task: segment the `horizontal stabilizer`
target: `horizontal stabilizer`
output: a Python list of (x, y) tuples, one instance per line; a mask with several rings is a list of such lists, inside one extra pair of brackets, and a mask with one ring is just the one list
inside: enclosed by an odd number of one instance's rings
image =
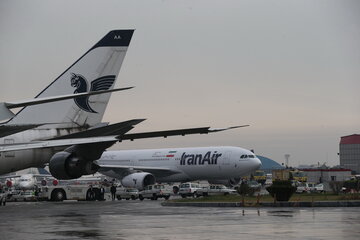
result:
[(66, 95), (54, 96), (52, 97), (36, 98), (19, 102), (5, 102), (5, 105), (8, 109), (21, 107), (46, 103), (64, 100), (70, 99), (87, 96), (103, 94), (113, 92), (128, 90), (133, 88), (135, 87), (128, 87), (124, 88), (118, 88), (106, 90), (95, 91), (83, 93), (70, 94)]
[(134, 87), (127, 87), (125, 88), (120, 88), (105, 90), (95, 91), (83, 93), (70, 94), (57, 96), (39, 98), (35, 98), (30, 100), (26, 100), (17, 102), (6, 102), (0, 103), (0, 120), (4, 120), (13, 117), (14, 115), (9, 109), (28, 106), (41, 104), (59, 101), (81, 97), (103, 94), (112, 92), (128, 90), (128, 89), (132, 89)]

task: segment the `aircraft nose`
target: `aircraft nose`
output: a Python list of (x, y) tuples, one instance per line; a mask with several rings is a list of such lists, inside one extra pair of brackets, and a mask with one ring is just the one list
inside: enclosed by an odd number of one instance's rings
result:
[(257, 170), (261, 167), (262, 163), (261, 162), (258, 158), (255, 158), (252, 160), (253, 170)]

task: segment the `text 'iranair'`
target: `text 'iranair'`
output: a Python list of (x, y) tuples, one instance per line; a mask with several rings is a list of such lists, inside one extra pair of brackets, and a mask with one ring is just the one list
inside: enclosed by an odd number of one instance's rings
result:
[(181, 165), (203, 165), (206, 163), (209, 165), (215, 165), (217, 164), (217, 160), (221, 155), (222, 157), (222, 153), (218, 153), (215, 150), (213, 154), (211, 151), (208, 151), (203, 157), (203, 154), (186, 154), (186, 152), (183, 153), (181, 157), (180, 164)]

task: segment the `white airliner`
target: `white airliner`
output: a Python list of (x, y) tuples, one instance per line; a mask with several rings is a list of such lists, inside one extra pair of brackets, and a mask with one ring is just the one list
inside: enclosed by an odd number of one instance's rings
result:
[(235, 185), (240, 181), (240, 177), (247, 175), (256, 170), (261, 166), (261, 162), (251, 151), (238, 147), (209, 147), (187, 148), (159, 149), (137, 150), (105, 151), (97, 163), (100, 167), (99, 171), (105, 175), (121, 180), (123, 186), (141, 189), (156, 182), (181, 182), (199, 180), (207, 180), (211, 183), (220, 183), (228, 185)]
[(5, 184), (9, 187), (13, 187), (16, 189), (27, 190), (34, 189), (38, 184), (39, 180), (43, 180), (53, 176), (44, 169), (31, 168), (29, 169), (12, 174), (0, 176), (0, 180), (5, 180)]
[[(100, 155), (108, 147), (119, 140), (115, 137), (128, 131), (139, 121), (120, 123), (110, 126), (105, 126), (101, 121), (110, 97), (110, 93), (91, 95), (96, 91), (112, 91), (133, 34), (134, 30), (113, 30), (106, 35), (48, 86), (32, 101), (27, 101), (20, 103), (2, 103), (0, 109), (2, 118), (7, 116), (12, 118), (0, 126), (0, 135), (6, 136), (0, 139), (0, 150), (4, 152), (0, 154), (0, 174), (11, 172), (30, 167), (40, 166), (49, 162), (53, 155), (67, 148), (66, 153), (78, 156), (72, 163), (76, 162), (77, 170), (82, 174), (95, 172), (92, 166), (92, 158), (89, 154)], [(18, 106), (25, 106), (15, 116), (10, 113), (6, 114), (6, 110)], [(72, 140), (56, 139), (63, 136), (69, 136)], [(72, 94), (83, 94), (83, 96), (73, 98)], [(15, 134), (7, 135), (14, 129)], [(101, 128), (107, 133), (99, 133)], [(76, 133), (85, 133), (77, 137)], [(62, 163), (65, 164), (66, 159), (61, 159)], [(19, 132), (23, 126), (25, 131)], [(64, 167), (58, 171), (64, 171)], [(110, 137), (107, 135), (115, 135)]]
[[(110, 93), (91, 95), (95, 92), (113, 90), (119, 72), (133, 34), (134, 30), (113, 30), (106, 35), (48, 86), (32, 101), (19, 103), (0, 103), (0, 119), (11, 118), (7, 122), (0, 124), (0, 147), (0, 175), (25, 168), (42, 166), (48, 162), (51, 174), (58, 179), (73, 179), (95, 173), (99, 167), (92, 162), (100, 158), (105, 149), (119, 141), (153, 137), (165, 137), (177, 135), (198, 134), (203, 134), (231, 129), (235, 127), (220, 129), (210, 129), (209, 127), (126, 134), (138, 124), (146, 119), (135, 119), (109, 125), (101, 122), (104, 113), (110, 97)], [(16, 115), (12, 114), (9, 108), (24, 106)], [(73, 98), (72, 94), (86, 94), (80, 97)]]
[(18, 184), (17, 188), (24, 190), (34, 189), (37, 184), (36, 176), (32, 174), (24, 174), (19, 177)]

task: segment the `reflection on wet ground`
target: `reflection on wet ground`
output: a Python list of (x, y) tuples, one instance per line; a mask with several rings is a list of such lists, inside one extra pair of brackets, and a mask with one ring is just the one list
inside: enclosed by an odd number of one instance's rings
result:
[(27, 203), (9, 203), (4, 207), (0, 207), (0, 239), (133, 239), (239, 239), (243, 238), (260, 239), (359, 239), (360, 233), (360, 208), (220, 208), (172, 207), (162, 207), (158, 201), (142, 201), (70, 202), (58, 203), (49, 202)]

